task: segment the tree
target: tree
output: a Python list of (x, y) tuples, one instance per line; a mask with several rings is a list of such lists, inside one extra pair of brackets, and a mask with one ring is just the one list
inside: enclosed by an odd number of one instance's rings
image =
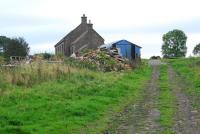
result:
[(194, 47), (193, 54), (196, 55), (200, 56), (200, 43), (198, 44)]
[(3, 64), (5, 60), (4, 59), (0, 54), (0, 65)]
[(0, 53), (3, 53), (4, 51), (4, 47), (10, 43), (10, 39), (4, 36), (0, 36)]
[(183, 31), (175, 29), (176, 30), (169, 31), (168, 33), (164, 34), (162, 38), (163, 42), (162, 49), (162, 53), (164, 58), (182, 57), (185, 57), (187, 50), (186, 44), (187, 38), (187, 37)]
[(45, 52), (44, 54), (43, 52), (43, 57), (45, 60), (49, 60), (53, 55), (49, 53)]
[(4, 36), (0, 36), (0, 54), (1, 58), (0, 56), (1, 60), (1, 62), (4, 58), (3, 59), (4, 55), (5, 46), (9, 44), (11, 40), (8, 38)]
[(20, 36), (19, 38), (15, 38), (8, 40), (7, 41), (3, 47), (4, 47), (3, 54), (4, 52), (4, 57), (8, 60), (10, 56), (22, 56), (24, 57), (28, 55), (29, 51), (28, 43), (22, 38)]

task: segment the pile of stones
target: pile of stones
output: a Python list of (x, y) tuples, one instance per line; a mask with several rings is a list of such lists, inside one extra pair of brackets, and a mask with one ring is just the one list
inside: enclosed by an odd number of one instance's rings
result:
[(102, 48), (100, 49), (94, 50), (84, 54), (81, 56), (77, 57), (78, 60), (89, 62), (89, 63), (97, 65), (98, 69), (98, 70), (109, 71), (114, 71), (127, 70), (132, 69), (132, 65), (131, 65), (129, 60), (120, 56), (118, 50), (115, 48), (108, 49), (104, 48)]

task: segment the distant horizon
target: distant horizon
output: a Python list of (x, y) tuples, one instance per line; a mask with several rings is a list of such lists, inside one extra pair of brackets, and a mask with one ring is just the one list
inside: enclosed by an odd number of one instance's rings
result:
[(186, 44), (188, 48), (187, 52), (187, 56), (193, 55), (192, 52), (194, 46), (200, 42), (200, 11), (199, 7), (200, 3), (198, 0), (166, 0), (162, 1), (156, 0), (148, 1), (142, 0), (138, 1), (136, 0), (116, 1), (112, 0), (108, 1), (104, 0), (100, 1), (90, 1), (92, 0), (80, 1), (76, 0), (68, 2), (64, 0), (53, 1), (49, 0), (37, 0), (33, 1), (19, 0), (8, 0), (6, 1), (1, 1), (0, 6), (1, 10), (0, 15), (1, 19), (0, 23), (1, 29), (0, 35), (10, 37), (23, 37), (28, 42), (31, 49), (30, 54), (45, 52), (54, 53), (54, 45), (72, 30), (80, 24), (82, 15), (85, 14), (93, 24), (93, 28), (105, 39), (105, 43), (112, 42), (118, 40), (125, 39), (142, 47), (142, 58), (148, 58), (152, 56), (161, 56), (162, 36), (169, 31), (176, 29), (184, 31), (188, 38)]

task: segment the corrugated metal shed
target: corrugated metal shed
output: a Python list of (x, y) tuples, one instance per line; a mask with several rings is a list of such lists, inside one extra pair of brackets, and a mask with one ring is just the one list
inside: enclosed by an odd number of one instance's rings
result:
[(114, 47), (118, 49), (119, 54), (123, 57), (127, 58), (131, 60), (135, 60), (136, 58), (140, 58), (141, 53), (140, 48), (141, 50), (141, 47), (137, 45), (126, 40), (118, 40), (120, 41), (116, 41), (111, 43), (105, 44), (99, 47), (101, 48), (105, 48), (110, 49), (108, 48)]

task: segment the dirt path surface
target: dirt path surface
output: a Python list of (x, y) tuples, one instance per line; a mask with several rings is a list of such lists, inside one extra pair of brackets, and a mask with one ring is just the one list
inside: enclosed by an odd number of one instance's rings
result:
[(200, 122), (199, 111), (194, 109), (192, 109), (191, 102), (187, 96), (183, 91), (184, 90), (188, 87), (184, 84), (182, 83), (185, 81), (181, 81), (178, 77), (175, 72), (172, 68), (173, 67), (169, 67), (169, 71), (170, 83), (172, 87), (174, 92), (176, 95), (177, 102), (177, 106), (176, 121), (175, 128), (174, 128), (176, 133), (179, 134), (200, 134)]
[[(153, 73), (151, 79), (147, 85), (142, 98), (137, 103), (131, 104), (125, 108), (124, 112), (119, 114), (117, 118), (113, 119), (112, 123), (109, 130), (103, 134), (162, 134), (164, 128), (159, 123), (160, 116), (160, 112), (158, 108), (159, 86), (160, 64), (163, 64), (158, 60), (152, 60), (148, 63), (153, 69)], [(175, 123), (173, 129), (176, 134), (200, 134), (200, 111), (196, 110), (192, 108), (191, 99), (186, 95), (184, 91), (185, 91), (187, 87), (184, 83), (176, 73), (171, 66), (167, 65), (168, 67), (168, 74), (170, 87), (176, 98), (175, 104), (176, 106), (176, 112), (174, 115), (174, 119)]]
[(124, 110), (124, 112), (119, 115), (117, 119), (113, 120), (114, 123), (112, 124), (111, 130), (106, 131), (105, 134), (147, 134), (154, 133), (160, 131), (160, 127), (159, 124), (157, 124), (156, 120), (158, 120), (160, 115), (160, 113), (156, 106), (156, 97), (157, 99), (159, 93), (157, 84), (159, 77), (160, 71), (159, 67), (160, 61), (156, 60), (154, 60), (149, 62), (149, 65), (151, 65), (153, 69), (153, 72), (152, 77), (150, 81), (147, 86), (146, 90), (144, 91), (144, 95), (142, 99), (137, 102), (139, 103), (130, 105)]

